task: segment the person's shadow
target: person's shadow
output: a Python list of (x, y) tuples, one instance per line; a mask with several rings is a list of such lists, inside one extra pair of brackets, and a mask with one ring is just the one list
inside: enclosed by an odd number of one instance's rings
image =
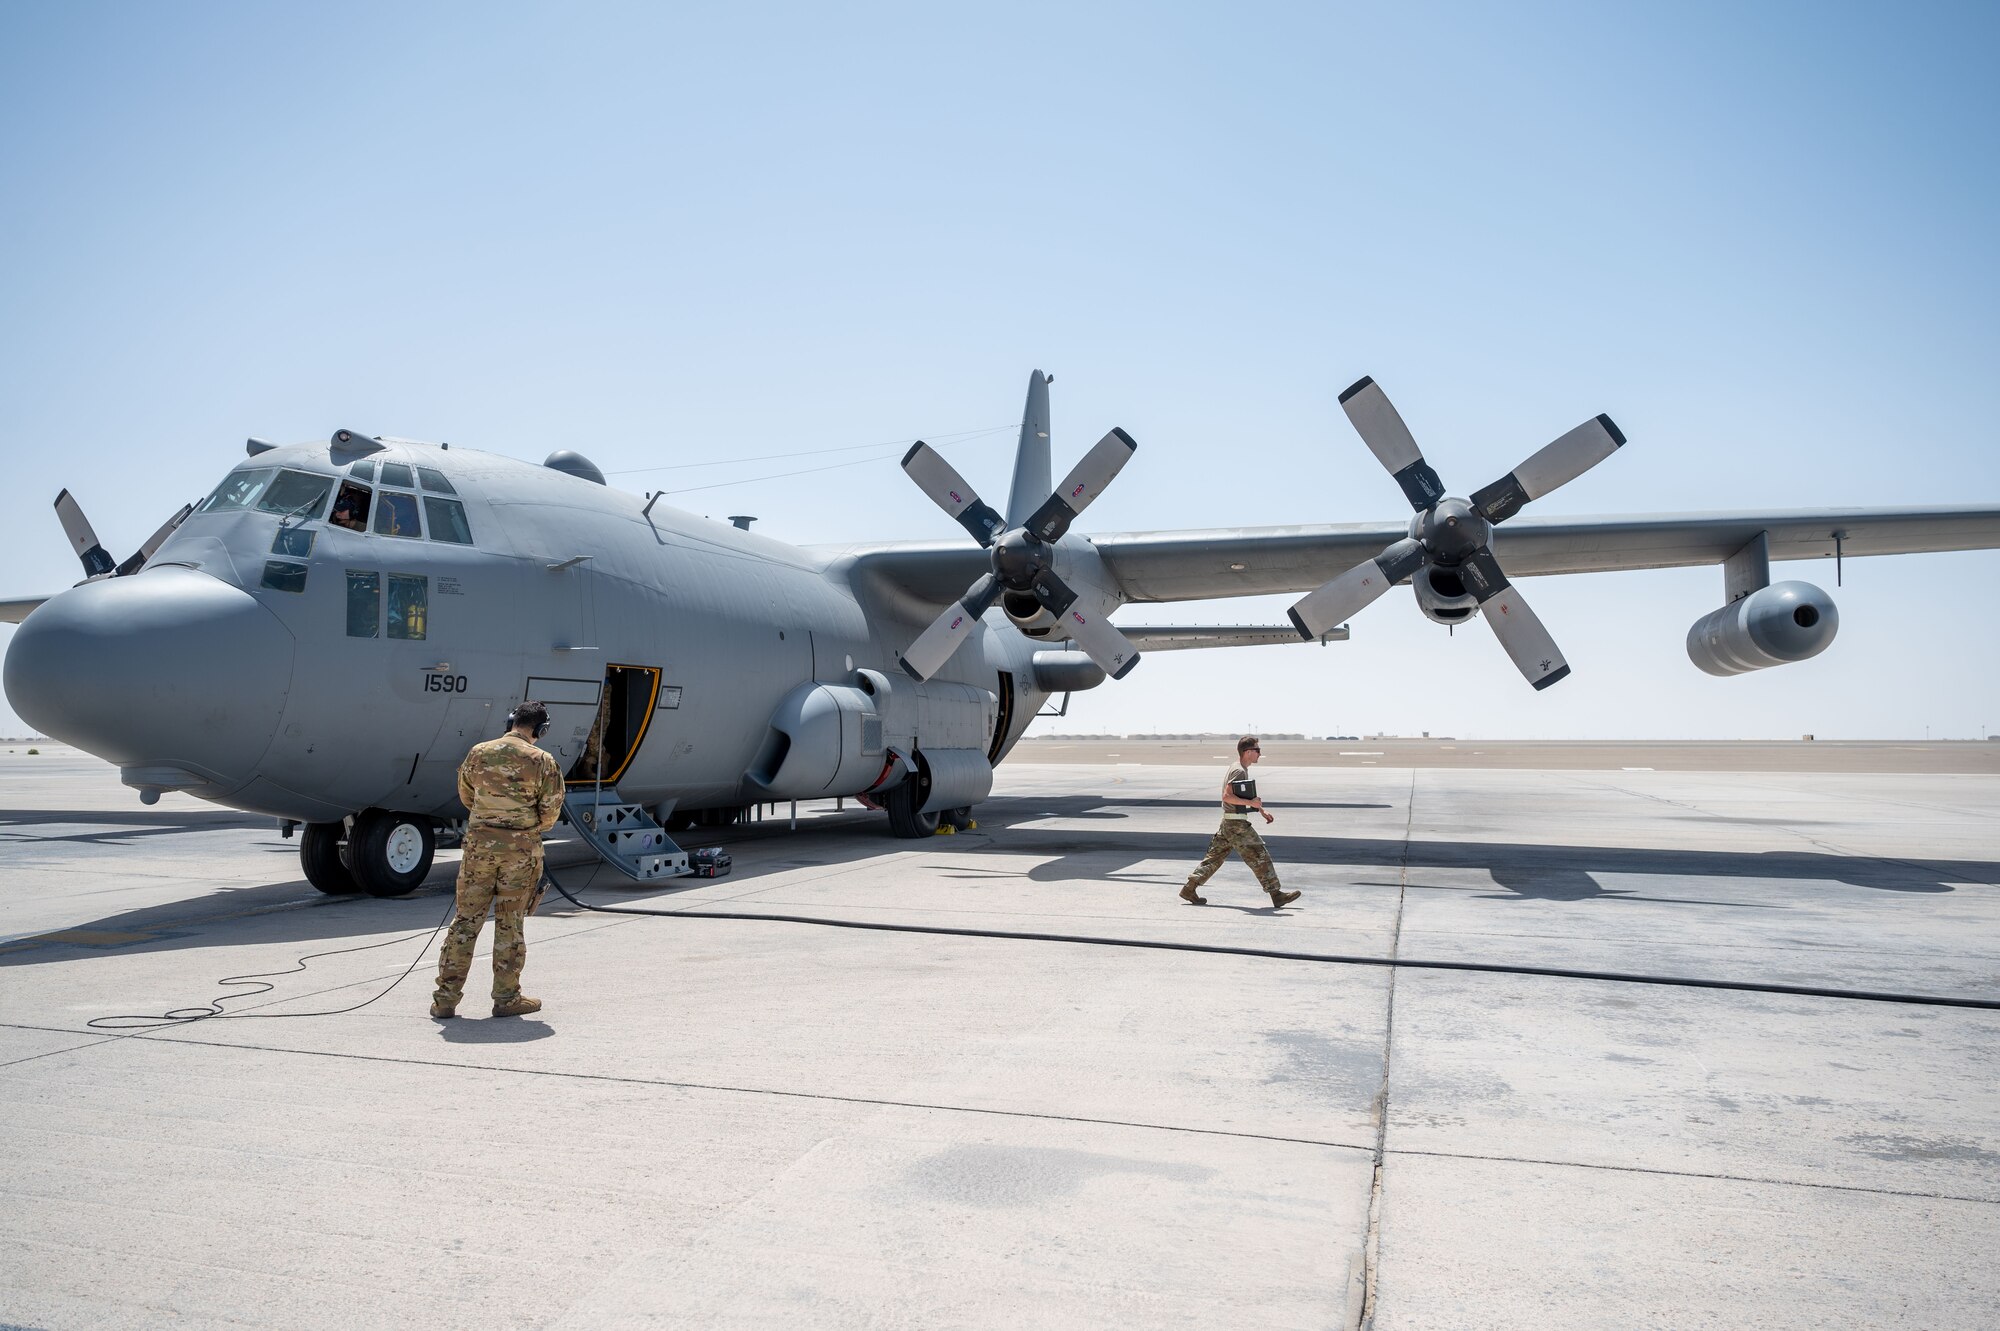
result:
[(440, 1037), (449, 1043), (470, 1045), (487, 1044), (493, 1045), (529, 1042), (551, 1037), (555, 1032), (546, 1022), (537, 1018), (461, 1018), (437, 1021)]

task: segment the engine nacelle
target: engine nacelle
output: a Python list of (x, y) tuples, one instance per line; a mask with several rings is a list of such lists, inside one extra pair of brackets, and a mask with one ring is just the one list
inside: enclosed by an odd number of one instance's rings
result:
[(1687, 649), (1693, 664), (1710, 675), (1727, 676), (1803, 660), (1820, 653), (1835, 639), (1839, 614), (1831, 598), (1820, 588), (1800, 580), (1771, 584), (1698, 620), (1688, 632)]
[(1001, 608), (1012, 623), (1026, 636), (1039, 639), (1048, 637), (1059, 621), (1032, 594), (1010, 590), (1001, 595)]
[(1452, 625), (1464, 622), (1477, 611), (1478, 602), (1453, 568), (1427, 564), (1412, 576), (1411, 585), (1421, 611), (1434, 622)]
[(864, 688), (811, 682), (792, 690), (774, 711), (765, 740), (746, 775), (770, 798), (804, 798), (860, 792), (880, 776), (885, 763), (884, 727), (873, 697)]
[[(807, 681), (788, 693), (773, 712), (765, 738), (745, 775), (765, 799), (810, 798), (854, 794), (869, 790), (889, 774), (896, 753), (930, 755), (944, 794), (955, 799), (950, 808), (977, 801), (959, 797), (980, 783), (979, 769), (997, 723), (998, 699), (992, 691), (953, 682), (894, 680), (880, 671), (859, 670), (852, 685)], [(987, 764), (983, 779), (990, 788), (991, 768)], [(960, 750), (980, 759), (979, 764), (963, 758)]]

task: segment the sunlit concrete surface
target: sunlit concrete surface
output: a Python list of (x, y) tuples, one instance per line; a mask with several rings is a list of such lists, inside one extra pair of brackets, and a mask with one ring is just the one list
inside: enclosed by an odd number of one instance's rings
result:
[[(2000, 1012), (1539, 976), (1411, 969), (758, 921), (628, 918), (546, 903), (531, 925), (527, 988), (549, 1004), (537, 1019), (429, 1021), (430, 932), (447, 907), (455, 855), (407, 900), (321, 898), (271, 825), (172, 796), (147, 809), (100, 763), (50, 745), (0, 758), (0, 1324), (16, 1326), (1005, 1327), (1992, 1327), (2000, 1292)], [(569, 844), (550, 848), (559, 876), (592, 902), (850, 921), (2000, 998), (2000, 775), (1732, 764), (1691, 772), (1638, 745), (1597, 766), (1471, 768), (1295, 763), (1273, 742), (1258, 778), (1278, 820), (1266, 833), (1297, 906), (1275, 914), (1233, 861), (1194, 909), (1173, 896), (1214, 826), (1217, 762), (1130, 744), (1005, 768), (976, 832), (912, 843), (889, 840), (876, 814), (811, 810), (706, 837), (736, 855), (734, 876), (634, 891)], [(317, 960), (226, 1006), (266, 1015), (357, 1005), (418, 963), (401, 987), (345, 1015), (216, 1021), (114, 1036), (86, 1022), (210, 1002), (222, 977), (292, 969), (301, 954), (383, 944)]]

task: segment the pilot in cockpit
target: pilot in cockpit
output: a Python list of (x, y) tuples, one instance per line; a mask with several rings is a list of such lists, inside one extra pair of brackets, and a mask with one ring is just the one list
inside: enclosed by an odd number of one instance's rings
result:
[(366, 531), (369, 491), (350, 482), (343, 482), (328, 518), (329, 524), (356, 531)]

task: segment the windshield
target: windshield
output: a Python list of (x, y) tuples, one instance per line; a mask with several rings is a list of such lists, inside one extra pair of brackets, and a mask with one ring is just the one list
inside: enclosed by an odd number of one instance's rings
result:
[(333, 478), (300, 471), (265, 467), (241, 469), (230, 473), (202, 503), (196, 511), (206, 513), (253, 508), (265, 512), (315, 517), (333, 486)]
[(320, 507), (333, 484), (333, 477), (282, 469), (266, 489), (255, 505), (260, 511), (299, 515), (309, 519), (317, 516)]
[(246, 508), (258, 498), (276, 473), (273, 468), (239, 470), (229, 474), (203, 502), (197, 511), (203, 513)]

